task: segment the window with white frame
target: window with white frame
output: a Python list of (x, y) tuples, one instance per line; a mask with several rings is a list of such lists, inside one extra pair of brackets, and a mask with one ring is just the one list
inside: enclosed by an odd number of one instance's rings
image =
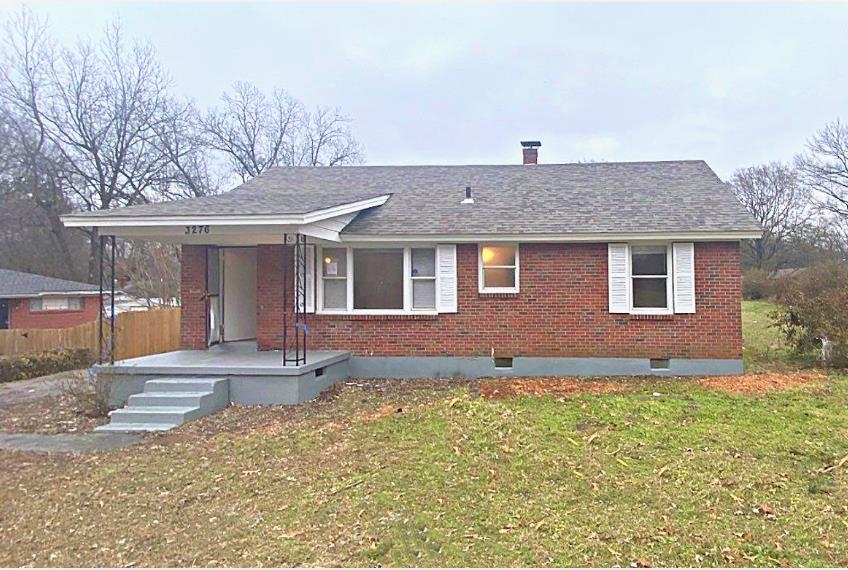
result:
[(319, 310), (326, 312), (394, 313), (431, 312), (436, 311), (436, 247), (329, 247), (321, 249), (320, 294)]
[(434, 310), (436, 306), (436, 253), (434, 248), (412, 248), (411, 253), (411, 271), (410, 278), (412, 282), (412, 309), (429, 309)]
[(323, 248), (322, 253), (322, 288), (323, 308), (330, 310), (347, 310), (348, 303), (347, 298), (347, 248)]
[(517, 292), (519, 288), (519, 250), (517, 245), (482, 245), (479, 249), (479, 291), (484, 292)]
[(29, 303), (31, 312), (59, 311), (64, 310), (80, 310), (83, 308), (82, 297), (43, 297), (41, 298), (32, 298)]
[(672, 281), (670, 277), (671, 258), (670, 249), (667, 245), (635, 245), (630, 248), (631, 256), (631, 299), (633, 312), (639, 313), (672, 312)]

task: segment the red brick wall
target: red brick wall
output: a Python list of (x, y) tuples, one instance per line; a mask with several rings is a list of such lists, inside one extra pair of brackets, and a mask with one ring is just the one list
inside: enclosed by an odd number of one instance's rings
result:
[(97, 319), (99, 312), (99, 295), (82, 297), (84, 308), (77, 310), (43, 311), (30, 312), (29, 299), (18, 299), (10, 300), (10, 328), (36, 328), (41, 329), (68, 328), (83, 324)]
[(207, 345), (207, 312), (206, 289), (206, 267), (207, 259), (205, 246), (183, 245), (181, 249), (181, 288), (180, 292), (181, 304), (181, 348), (186, 349), (204, 349)]
[[(259, 245), (257, 249), (257, 298), (256, 302), (257, 318), (257, 344), (260, 350), (279, 349), (282, 345), (283, 267), (282, 245)], [(293, 272), (294, 266), (293, 259), (290, 264), (288, 274), (291, 279), (289, 289), (289, 298), (293, 299), (292, 285), (294, 281)], [(291, 255), (291, 246), (287, 251)], [(292, 300), (289, 306), (293, 306)]]
[[(458, 245), (459, 313), (436, 316), (346, 316), (308, 315), (310, 348), (349, 350), (358, 355), (392, 356), (413, 355), (489, 356), (492, 350), (503, 356), (565, 356), (710, 358), (741, 358), (741, 275), (738, 243), (717, 242), (695, 244), (697, 313), (649, 319), (608, 313), (607, 299), (607, 253), (605, 244), (521, 244), (521, 292), (515, 295), (482, 295), (477, 292), (477, 245)], [(282, 343), (282, 257), (279, 245), (257, 247), (257, 341), (261, 350), (279, 348)], [(206, 345), (205, 247), (184, 245), (182, 256), (182, 286), (183, 312), (181, 335), (183, 348), (203, 349)]]
[[(459, 313), (435, 316), (309, 316), (309, 348), (347, 350), (357, 355), (390, 356), (414, 355), (489, 356), (494, 348), (496, 355), (511, 356), (701, 358), (741, 359), (741, 281), (739, 243), (731, 242), (696, 243), (695, 248), (697, 313), (648, 318), (608, 313), (607, 244), (521, 244), (520, 249), (520, 293), (513, 295), (485, 295), (478, 293), (476, 244), (457, 245), (458, 267)], [(260, 349), (281, 348), (282, 259), (280, 246), (259, 246), (257, 254), (257, 338)]]

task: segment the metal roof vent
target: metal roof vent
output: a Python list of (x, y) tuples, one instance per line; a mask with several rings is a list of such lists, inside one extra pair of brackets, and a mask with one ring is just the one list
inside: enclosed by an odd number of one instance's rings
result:
[(473, 204), (474, 202), (471, 186), (466, 186), (465, 191), (465, 197), (462, 201), (461, 204)]

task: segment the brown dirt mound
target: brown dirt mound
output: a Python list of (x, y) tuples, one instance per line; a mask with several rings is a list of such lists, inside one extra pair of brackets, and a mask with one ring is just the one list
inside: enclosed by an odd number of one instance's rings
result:
[(748, 374), (737, 376), (720, 376), (699, 378), (697, 381), (699, 385), (705, 388), (739, 393), (754, 394), (775, 390), (785, 390), (825, 380), (827, 375), (817, 372), (796, 372), (782, 373), (772, 372), (774, 373)]
[(532, 378), (481, 379), (478, 384), (479, 394), (483, 397), (492, 399), (501, 398), (517, 395), (567, 395), (579, 393), (591, 393), (595, 394), (626, 391), (628, 387), (627, 383), (607, 380), (568, 378), (570, 377), (554, 378), (534, 377)]

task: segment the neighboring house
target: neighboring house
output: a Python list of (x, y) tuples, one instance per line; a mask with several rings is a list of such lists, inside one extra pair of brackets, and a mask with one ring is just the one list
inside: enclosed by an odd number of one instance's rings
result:
[[(249, 340), (261, 352), (281, 349), (285, 335), (288, 351), (302, 351), (303, 332), (310, 351), (337, 351), (346, 357), (345, 375), (393, 377), (508, 374), (722, 374), (742, 372), (740, 240), (759, 237), (762, 230), (705, 162), (699, 160), (619, 163), (536, 164), (537, 143), (524, 145), (524, 165), (292, 167), (274, 168), (222, 195), (65, 216), (66, 226), (95, 226), (101, 234), (182, 244), (182, 346), (200, 352), (215, 344)], [(294, 246), (282, 246), (284, 237), (307, 236), (303, 254), (296, 262)], [(304, 289), (302, 301), (294, 303), (295, 289)], [(217, 372), (233, 375), (233, 366)]]
[(4, 269), (0, 269), (0, 329), (39, 328), (43, 329), (66, 328), (93, 321), (98, 317), (100, 304), (99, 286)]

